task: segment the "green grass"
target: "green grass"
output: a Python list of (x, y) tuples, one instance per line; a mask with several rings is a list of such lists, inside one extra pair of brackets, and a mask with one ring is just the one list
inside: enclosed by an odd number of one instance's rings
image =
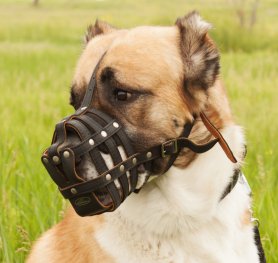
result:
[(87, 25), (99, 17), (119, 27), (130, 27), (142, 24), (166, 25), (173, 24), (176, 18), (193, 9), (199, 10), (205, 19), (213, 23), (215, 27), (212, 34), (222, 53), (222, 78), (227, 87), (233, 110), (239, 123), (245, 127), (248, 144), (248, 153), (244, 170), (253, 190), (255, 216), (259, 217), (261, 224), (260, 229), (268, 261), (273, 263), (278, 262), (278, 200), (277, 196), (278, 176), (278, 153), (276, 149), (278, 129), (278, 76), (278, 5), (276, 1), (266, 0), (259, 7), (258, 22), (252, 30), (240, 28), (232, 6), (228, 1), (221, 0), (205, 1), (158, 0), (150, 1), (115, 0), (99, 1), (41, 0), (42, 4), (37, 8), (33, 8), (28, 1), (16, 1), (0, 0), (0, 118), (1, 122), (0, 133), (0, 262), (10, 263), (24, 261), (33, 240), (61, 218), (66, 203), (62, 198), (40, 162), (41, 151), (49, 145), (55, 123), (73, 111), (68, 104), (68, 92), (76, 61), (82, 49), (81, 39)]

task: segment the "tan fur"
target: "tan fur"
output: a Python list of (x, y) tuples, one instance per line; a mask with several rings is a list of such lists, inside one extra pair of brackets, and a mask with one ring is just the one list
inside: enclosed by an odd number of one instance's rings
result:
[[(62, 263), (71, 262), (80, 263), (84, 262), (97, 263), (101, 262), (104, 263), (112, 263), (114, 262), (99, 246), (94, 237), (95, 232), (102, 227), (103, 221), (102, 216), (88, 217), (80, 217), (71, 209), (69, 209), (66, 214), (65, 219), (51, 229), (42, 236), (34, 247), (30, 257), (27, 260), (28, 263), (41, 263), (45, 262), (49, 263), (56, 262)], [(46, 251), (52, 252), (46, 257), (44, 255)], [(43, 250), (44, 254), (41, 254)]]

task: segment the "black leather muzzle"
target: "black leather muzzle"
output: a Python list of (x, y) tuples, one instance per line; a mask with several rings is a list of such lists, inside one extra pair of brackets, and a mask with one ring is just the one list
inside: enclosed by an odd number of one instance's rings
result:
[[(69, 199), (78, 214), (82, 216), (102, 213), (108, 211), (112, 211), (116, 209), (130, 193), (134, 191), (137, 181), (138, 175), (136, 166), (121, 165), (122, 162), (135, 153), (129, 140), (119, 122), (116, 121), (107, 115), (95, 109), (86, 109), (73, 115), (57, 124), (52, 144), (45, 152), (42, 158), (43, 163), (54, 181), (58, 185), (60, 190), (64, 197)], [(89, 180), (91, 184), (85, 184)], [(110, 168), (107, 163), (111, 163)]]
[[(229, 158), (234, 162), (236, 161), (225, 141), (218, 133), (217, 129), (206, 119), (205, 115), (201, 115), (202, 120), (208, 129), (217, 139), (212, 140), (205, 144), (201, 145), (197, 145), (188, 139), (193, 123), (187, 123), (181, 136), (167, 141), (162, 144), (154, 146), (144, 152), (136, 153), (133, 148), (131, 143), (120, 122), (112, 118), (106, 113), (90, 107), (96, 82), (97, 64), (91, 79), (83, 101), (81, 107), (72, 115), (64, 119), (56, 125), (54, 134), (51, 146), (43, 153), (42, 161), (48, 172), (54, 181), (58, 186), (60, 191), (65, 198), (69, 199), (76, 212), (81, 216), (94, 215), (114, 211), (125, 199), (130, 194), (135, 191), (138, 180), (138, 166), (149, 164), (155, 159), (168, 157), (168, 163), (165, 171), (169, 169), (177, 157), (181, 149), (186, 147), (197, 153), (201, 153), (209, 151), (218, 141)], [(221, 143), (225, 146), (224, 149)]]

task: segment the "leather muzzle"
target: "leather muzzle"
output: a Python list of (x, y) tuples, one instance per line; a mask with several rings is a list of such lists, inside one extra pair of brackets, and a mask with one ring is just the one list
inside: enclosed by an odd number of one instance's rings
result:
[(74, 114), (64, 119), (56, 125), (54, 134), (51, 146), (43, 153), (42, 161), (48, 172), (54, 181), (58, 186), (60, 191), (65, 198), (69, 199), (76, 212), (81, 216), (94, 215), (113, 211), (126, 199), (128, 195), (135, 191), (138, 180), (138, 165), (150, 165), (153, 160), (160, 158), (168, 158), (168, 163), (164, 172), (169, 169), (174, 162), (182, 148), (188, 148), (197, 153), (201, 153), (209, 151), (218, 141), (228, 157), (233, 162), (237, 162), (224, 139), (217, 129), (212, 125), (203, 113), (201, 113), (201, 118), (207, 128), (216, 139), (210, 141), (204, 144), (200, 145), (194, 143), (188, 139), (190, 133), (194, 122), (186, 123), (184, 130), (180, 137), (172, 139), (139, 153), (135, 152), (130, 141), (121, 124), (120, 121), (114, 119), (102, 111), (90, 107), (96, 83), (96, 74), (100, 61), (94, 71), (81, 106)]

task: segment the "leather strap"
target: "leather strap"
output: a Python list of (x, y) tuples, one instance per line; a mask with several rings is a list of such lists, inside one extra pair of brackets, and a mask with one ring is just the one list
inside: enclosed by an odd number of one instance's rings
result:
[[(180, 137), (183, 137), (188, 138), (194, 125), (195, 119), (195, 117), (192, 122), (187, 122), (184, 127), (183, 131)], [(180, 153), (181, 149), (180, 149), (178, 150), (177, 151), (177, 152), (170, 156), (169, 160), (162, 174), (166, 173), (168, 171), (175, 161)]]
[(94, 91), (96, 84), (96, 77), (97, 69), (98, 69), (101, 62), (106, 53), (106, 51), (101, 57), (96, 66), (95, 67), (95, 68), (87, 88), (86, 92), (81, 105), (80, 108), (81, 109), (85, 107), (89, 107), (92, 101)]
[(230, 148), (220, 132), (218, 130), (210, 121), (204, 113), (205, 112), (201, 112), (200, 115), (201, 118), (203, 122), (206, 127), (215, 138), (217, 138), (220, 145), (227, 156), (233, 163), (237, 163), (237, 161)]
[[(192, 150), (197, 153), (202, 153), (207, 151), (211, 149), (219, 140), (215, 139), (205, 144), (201, 145), (196, 144), (186, 138), (179, 138), (177, 139), (170, 140), (161, 145), (154, 146), (147, 151), (135, 154), (118, 164), (111, 169), (102, 174), (97, 178), (93, 180), (78, 183), (68, 186), (64, 188), (59, 188), (62, 194), (66, 198), (72, 198), (76, 195), (92, 192), (109, 184), (123, 175), (126, 171), (134, 168), (141, 164), (151, 161), (155, 159), (163, 157), (163, 155), (171, 155), (177, 151), (183, 148), (188, 148)], [(71, 189), (75, 187), (76, 193), (73, 194)], [(111, 176), (109, 180), (107, 180), (107, 174), (110, 174)], [(120, 167), (123, 165), (125, 169), (121, 171)], [(136, 162), (133, 160), (136, 159)]]

